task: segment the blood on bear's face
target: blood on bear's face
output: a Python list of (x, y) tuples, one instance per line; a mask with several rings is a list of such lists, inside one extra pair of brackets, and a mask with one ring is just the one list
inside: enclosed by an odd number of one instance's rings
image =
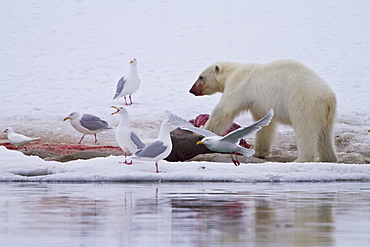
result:
[(198, 80), (194, 83), (192, 87), (189, 91), (191, 93), (195, 95), (196, 96), (200, 96), (204, 95), (203, 92), (203, 91), (205, 88), (205, 82), (203, 82), (199, 77)]

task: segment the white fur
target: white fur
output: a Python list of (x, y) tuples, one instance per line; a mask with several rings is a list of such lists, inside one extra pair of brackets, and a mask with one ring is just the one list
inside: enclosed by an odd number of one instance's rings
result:
[(269, 126), (263, 128), (256, 134), (255, 157), (266, 157), (269, 153), (277, 122), (290, 125), (294, 128), (298, 149), (298, 162), (307, 162), (314, 161), (316, 149), (319, 154), (319, 160), (323, 162), (332, 162), (337, 161), (334, 144), (333, 127), (335, 119), (336, 103), (335, 95), (326, 82), (313, 71), (299, 62), (291, 60), (279, 60), (265, 65), (253, 63), (246, 64), (229, 62), (220, 62), (212, 65), (205, 69), (195, 83), (191, 91), (195, 88), (193, 93), (198, 91), (198, 95), (211, 94), (218, 92), (223, 92), (220, 102), (215, 107), (205, 128), (218, 134), (222, 134), (230, 125), (235, 117), (243, 111), (250, 110), (255, 121), (263, 117), (272, 107), (275, 111), (275, 115)]

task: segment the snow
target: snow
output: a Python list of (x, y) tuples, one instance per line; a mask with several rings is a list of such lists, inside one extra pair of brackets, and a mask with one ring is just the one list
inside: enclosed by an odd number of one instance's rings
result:
[[(200, 72), (209, 65), (220, 60), (267, 63), (277, 59), (288, 58), (296, 59), (310, 67), (326, 80), (336, 94), (338, 102), (338, 117), (335, 129), (339, 158), (353, 164), (285, 163), (243, 164), (239, 168), (227, 163), (197, 162), (169, 163), (161, 160), (159, 167), (167, 173), (154, 174), (154, 165), (150, 162), (138, 162), (130, 167), (118, 163), (122, 158), (113, 156), (65, 163), (47, 162), (35, 157), (26, 157), (21, 153), (0, 148), (0, 180), (5, 181), (236, 181), (311, 181), (370, 180), (369, 167), (352, 160), (352, 156), (364, 155), (369, 157), (369, 142), (366, 135), (370, 125), (370, 89), (369, 85), (370, 69), (367, 52), (370, 48), (370, 17), (368, 13), (369, 1), (358, 1), (354, 4), (346, 1), (237, 1), (164, 1), (123, 1), (73, 0), (46, 1), (24, 0), (18, 1), (4, 0), (0, 9), (1, 34), (0, 79), (2, 87), (0, 94), (0, 130), (10, 126), (17, 132), (28, 136), (41, 137), (43, 142), (75, 143), (81, 135), (62, 119), (70, 113), (76, 111), (98, 115), (116, 127), (119, 119), (111, 115), (111, 105), (121, 105), (122, 101), (112, 101), (117, 81), (127, 71), (129, 59), (137, 58), (139, 75), (142, 82), (140, 89), (133, 95), (134, 105), (128, 107), (132, 128), (147, 144), (157, 137), (160, 123), (165, 117), (164, 110), (169, 110), (186, 119), (190, 119), (201, 113), (210, 113), (222, 95), (196, 97), (187, 92)], [(114, 136), (114, 130), (98, 135), (100, 145), (117, 145)], [(252, 118), (247, 113), (238, 117), (237, 122), (242, 125), (250, 123)], [(292, 134), (291, 127), (281, 126), (279, 130), (280, 135), (287, 136)], [(290, 138), (285, 145), (294, 145), (294, 138)], [(274, 149), (283, 143), (275, 143)]]
[(64, 163), (45, 161), (37, 157), (28, 157), (19, 152), (6, 150), (6, 147), (0, 147), (0, 154), (9, 162), (1, 165), (0, 172), (0, 181), (49, 182), (161, 182), (268, 182), (317, 182), (340, 181), (366, 181), (370, 180), (370, 170), (368, 165), (313, 163), (306, 164), (286, 163), (244, 164), (238, 167), (232, 164), (205, 162), (182, 162), (174, 163), (164, 162), (160, 164), (160, 170), (165, 173), (155, 174), (154, 162), (136, 162), (135, 165), (124, 165), (119, 163), (123, 159), (114, 155), (107, 158), (97, 158), (87, 161), (80, 160)]

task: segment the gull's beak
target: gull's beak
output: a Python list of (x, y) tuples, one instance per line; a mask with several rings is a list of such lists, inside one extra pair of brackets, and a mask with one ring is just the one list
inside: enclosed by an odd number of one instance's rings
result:
[(119, 109), (115, 106), (111, 106), (111, 108), (113, 108), (117, 110), (116, 112), (111, 113), (111, 115), (117, 114), (119, 111)]
[(196, 145), (203, 144), (205, 143), (201, 141), (198, 141), (196, 144)]
[(130, 60), (130, 64), (131, 64), (135, 61), (132, 60)]
[(71, 118), (68, 117), (66, 117), (62, 120), (65, 121), (69, 119)]

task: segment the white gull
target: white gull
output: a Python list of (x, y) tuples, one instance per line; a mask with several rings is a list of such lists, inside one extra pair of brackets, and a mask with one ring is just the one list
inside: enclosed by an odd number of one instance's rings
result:
[(170, 136), (170, 132), (172, 128), (171, 122), (167, 119), (162, 122), (157, 140), (146, 146), (144, 148), (137, 151), (131, 156), (131, 159), (137, 159), (149, 161), (154, 161), (155, 163), (156, 169), (156, 173), (159, 173), (158, 164), (159, 161), (164, 159), (165, 158), (171, 153), (172, 149), (172, 142)]
[[(134, 59), (129, 61), (131, 62), (130, 63), (128, 71), (126, 76), (124, 76), (118, 81), (116, 89), (116, 92), (113, 98), (113, 100), (114, 100), (120, 97), (124, 97), (125, 103), (127, 105), (131, 105), (132, 103), (132, 97), (131, 95), (136, 92), (139, 88), (141, 82), (138, 75), (137, 66), (137, 61), (138, 60)], [(126, 96), (129, 96), (129, 104), (127, 101)]]
[(24, 146), (24, 147), (27, 152), (27, 149), (25, 145), (30, 142), (35, 140), (39, 140), (41, 138), (36, 138), (28, 137), (24, 135), (16, 133), (14, 131), (12, 127), (7, 127), (4, 132), (5, 133), (7, 133), (7, 136), (10, 143), (16, 146), (16, 148), (17, 150), (19, 146)]
[(141, 149), (145, 147), (145, 145), (140, 139), (130, 128), (129, 115), (127, 110), (123, 107), (110, 106), (115, 109), (116, 109), (116, 112), (110, 113), (113, 115), (118, 113), (121, 117), (120, 122), (116, 129), (115, 130), (115, 137), (118, 144), (124, 152), (125, 158), (125, 164), (132, 164), (132, 161), (127, 159), (127, 151), (131, 153), (131, 154), (135, 152), (139, 149)]

